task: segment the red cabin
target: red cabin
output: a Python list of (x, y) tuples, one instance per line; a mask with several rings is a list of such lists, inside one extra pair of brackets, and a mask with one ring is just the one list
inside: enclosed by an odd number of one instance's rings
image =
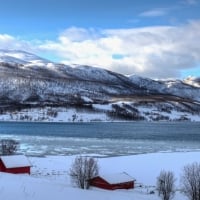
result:
[(104, 189), (112, 190), (119, 189), (130, 189), (134, 188), (134, 185), (135, 179), (128, 175), (127, 173), (123, 172), (124, 173), (111, 174), (98, 176), (91, 179), (90, 181), (90, 185), (93, 186)]
[(22, 173), (30, 174), (30, 169), (31, 165), (30, 162), (26, 156), (22, 155), (10, 155), (8, 156), (0, 156), (0, 172), (4, 172), (16, 174), (24, 174)]

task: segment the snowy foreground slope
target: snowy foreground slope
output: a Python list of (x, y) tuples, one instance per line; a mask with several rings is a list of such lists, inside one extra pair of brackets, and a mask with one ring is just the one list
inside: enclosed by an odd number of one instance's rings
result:
[(65, 122), (76, 121), (108, 121), (141, 120), (155, 121), (162, 120), (183, 120), (200, 121), (200, 78), (190, 77), (184, 80), (177, 80), (173, 79), (167, 80), (154, 80), (133, 75), (127, 76), (99, 68), (89, 66), (75, 65), (70, 66), (51, 62), (28, 52), (13, 50), (0, 50), (0, 120), (29, 121), (61, 121)]
[[(112, 173), (125, 171), (135, 178), (136, 178), (136, 188), (129, 190), (122, 190), (110, 191), (94, 188), (87, 190), (82, 190), (73, 186), (68, 175), (68, 171), (75, 156), (60, 156), (40, 158), (30, 157), (33, 167), (32, 166), (31, 176), (21, 175), (15, 175), (0, 173), (0, 183), (1, 199), (14, 200), (18, 199), (23, 200), (45, 200), (43, 199), (54, 200), (58, 199), (61, 200), (67, 199), (74, 200), (86, 200), (90, 199), (103, 200), (109, 199), (110, 200), (132, 200), (136, 199), (141, 200), (159, 200), (155, 187), (156, 179), (161, 169), (170, 170), (174, 172), (177, 179), (176, 184), (177, 191), (174, 200), (185, 200), (186, 198), (179, 192), (180, 186), (179, 178), (183, 168), (187, 164), (194, 162), (200, 162), (200, 152), (183, 152), (181, 153), (159, 153), (139, 155), (119, 157), (103, 158), (99, 158), (98, 162), (100, 166), (100, 173)], [(156, 194), (150, 194), (150, 191), (154, 191)], [(143, 187), (139, 187), (140, 184)]]

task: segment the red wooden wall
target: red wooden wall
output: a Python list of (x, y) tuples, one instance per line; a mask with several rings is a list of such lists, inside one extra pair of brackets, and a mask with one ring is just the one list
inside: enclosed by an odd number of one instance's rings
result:
[(1, 172), (14, 173), (12, 174), (26, 173), (30, 174), (30, 167), (29, 166), (27, 167), (10, 168), (8, 170), (4, 165), (1, 159), (0, 160), (0, 170)]
[(134, 188), (134, 181), (127, 182), (123, 183), (114, 184), (110, 184), (106, 181), (100, 177), (96, 177), (90, 180), (90, 185), (93, 186), (104, 189), (112, 190), (119, 189), (129, 189)]

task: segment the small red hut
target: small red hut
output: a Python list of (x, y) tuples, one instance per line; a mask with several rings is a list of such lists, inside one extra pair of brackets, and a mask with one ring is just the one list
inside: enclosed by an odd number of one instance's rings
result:
[(128, 174), (124, 172), (122, 173), (110, 174), (98, 176), (91, 179), (90, 181), (90, 185), (93, 186), (104, 189), (112, 190), (119, 189), (130, 189), (134, 188), (134, 185), (135, 179), (128, 175)]
[(26, 156), (22, 155), (9, 155), (7, 156), (0, 156), (0, 172), (4, 172), (16, 174), (27, 173), (25, 174), (30, 174), (30, 169), (31, 165), (30, 162)]

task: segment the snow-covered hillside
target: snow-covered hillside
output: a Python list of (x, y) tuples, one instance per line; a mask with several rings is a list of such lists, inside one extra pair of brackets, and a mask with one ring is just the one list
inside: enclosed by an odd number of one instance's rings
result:
[(149, 92), (154, 93), (166, 94), (171, 95), (178, 96), (184, 98), (191, 99), (195, 100), (200, 101), (200, 78), (189, 77), (183, 81), (174, 79), (164, 80), (155, 80), (137, 76), (135, 75), (131, 75), (133, 76), (129, 76), (130, 80), (135, 84), (140, 86), (141, 88), (149, 90)]
[(185, 83), (191, 85), (195, 87), (200, 87), (200, 77), (194, 77), (190, 76), (185, 79), (184, 80)]
[(18, 50), (8, 50), (0, 49), (0, 62), (13, 63), (24, 64), (28, 64), (46, 63), (50, 62), (45, 59), (41, 58), (40, 57), (30, 53), (24, 51)]
[(99, 68), (87, 66), (74, 65), (70, 66), (61, 64), (54, 63), (27, 52), (14, 50), (0, 50), (0, 119), (2, 120), (59, 121), (104, 121), (127, 120), (195, 120), (199, 121), (200, 115), (200, 94), (199, 79), (194, 77), (186, 80), (154, 80), (141, 77), (135, 75), (127, 76)]
[[(70, 107), (69, 108), (63, 107), (52, 107), (30, 108), (22, 109), (14, 111), (4, 111), (0, 116), (0, 121), (17, 121), (50, 122), (102, 122), (125, 121), (137, 120), (156, 121), (181, 121), (185, 120), (196, 121), (200, 121), (200, 116), (199, 111), (192, 111), (191, 108), (188, 108), (188, 104), (184, 105), (180, 103), (154, 103), (156, 102), (146, 104), (141, 102), (140, 103), (126, 102), (116, 102), (118, 103), (102, 104), (93, 104), (90, 108)], [(196, 109), (199, 110), (199, 105)]]

